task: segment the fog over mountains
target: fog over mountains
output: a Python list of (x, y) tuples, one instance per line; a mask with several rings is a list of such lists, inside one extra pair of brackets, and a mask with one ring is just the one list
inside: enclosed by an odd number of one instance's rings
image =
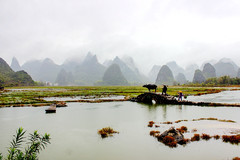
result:
[[(106, 60), (102, 65), (98, 60), (97, 56), (89, 52), (84, 58), (80, 59), (70, 59), (66, 60), (63, 64), (59, 65), (55, 63), (52, 59), (47, 58), (43, 60), (34, 60), (28, 61), (21, 66), (19, 64), (17, 59), (13, 56), (11, 67), (14, 71), (24, 70), (36, 81), (46, 82), (57, 85), (127, 85), (125, 84), (134, 85), (140, 85), (145, 83), (168, 84), (168, 85), (175, 84), (183, 84), (189, 82), (204, 82), (207, 78), (216, 77), (227, 75), (231, 77), (240, 77), (240, 71), (239, 66), (230, 59), (224, 58), (218, 61), (210, 60), (203, 63), (201, 67), (198, 66), (194, 63), (185, 68), (181, 67), (174, 61), (167, 62), (166, 64), (152, 64), (152, 68), (147, 75), (145, 75), (139, 71), (138, 67), (136, 66), (133, 58), (125, 56), (126, 57), (120, 58), (117, 56), (113, 59)], [(119, 80), (116, 84), (112, 82), (118, 75)]]

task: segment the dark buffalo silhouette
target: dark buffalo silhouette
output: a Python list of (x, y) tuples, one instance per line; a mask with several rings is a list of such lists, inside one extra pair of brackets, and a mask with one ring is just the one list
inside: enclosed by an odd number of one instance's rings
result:
[(155, 89), (155, 91), (156, 93), (157, 85), (153, 84), (146, 84), (142, 86), (148, 88), (149, 92), (150, 92), (151, 89)]
[(4, 89), (4, 87), (2, 86), (0, 86), (0, 91), (3, 91)]

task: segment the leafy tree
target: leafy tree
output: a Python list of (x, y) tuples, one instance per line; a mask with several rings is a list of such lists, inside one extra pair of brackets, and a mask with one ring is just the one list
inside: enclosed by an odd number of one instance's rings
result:
[(240, 85), (240, 78), (237, 77), (233, 78), (229, 77), (231, 76), (221, 76), (223, 77), (215, 78), (217, 77), (213, 78), (210, 78), (205, 81), (204, 84), (211, 85)]
[(240, 78), (240, 68), (239, 68), (237, 73), (237, 77)]
[[(46, 133), (43, 136), (39, 135), (37, 131), (33, 131), (35, 132), (29, 136), (29, 142), (26, 142), (25, 140), (26, 138), (24, 135), (26, 131), (25, 132), (21, 126), (16, 132), (16, 135), (12, 136), (14, 137), (12, 141), (8, 150), (8, 154), (6, 159), (5, 157), (5, 160), (34, 160), (38, 159), (38, 156), (37, 156), (41, 150), (46, 149), (44, 148), (48, 145), (46, 144), (50, 144), (50, 135)], [(25, 141), (26, 143), (27, 144), (29, 144), (25, 149), (24, 151), (21, 150), (21, 146), (22, 146)], [(3, 158), (2, 154), (0, 152), (0, 160), (4, 159)]]

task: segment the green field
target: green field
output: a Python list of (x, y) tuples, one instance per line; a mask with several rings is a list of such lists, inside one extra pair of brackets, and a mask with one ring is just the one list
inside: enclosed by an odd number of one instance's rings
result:
[[(100, 97), (114, 95), (122, 95), (128, 98), (135, 97), (138, 95), (148, 91), (148, 89), (140, 86), (67, 86), (65, 87), (23, 87), (5, 88), (5, 91), (0, 92), (0, 104), (2, 107), (7, 106), (23, 104), (45, 104), (52, 103), (52, 101), (46, 101), (41, 98), (48, 97), (69, 97), (82, 96), (87, 97), (91, 96)], [(176, 96), (178, 95), (178, 91), (183, 91), (184, 96), (193, 95), (199, 95), (204, 94), (215, 93), (230, 89), (232, 88), (216, 87), (198, 87), (168, 86), (167, 94), (171, 95)], [(162, 86), (159, 86), (157, 90), (158, 94), (162, 92)]]

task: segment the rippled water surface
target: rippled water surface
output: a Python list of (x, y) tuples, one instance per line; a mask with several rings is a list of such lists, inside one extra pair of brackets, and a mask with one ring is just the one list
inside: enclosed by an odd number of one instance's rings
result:
[[(199, 133), (204, 132), (212, 135), (216, 134), (229, 134), (233, 131), (239, 132), (240, 126), (240, 108), (232, 107), (207, 107), (168, 105), (151, 106), (130, 102), (111, 102), (107, 103), (68, 103), (68, 107), (62, 108), (57, 108), (56, 114), (45, 114), (46, 107), (40, 107), (36, 108), (32, 107), (16, 108), (0, 108), (0, 151), (5, 154), (10, 141), (17, 128), (21, 126), (30, 133), (37, 129), (41, 133), (50, 133), (52, 138), (51, 143), (46, 150), (42, 151), (40, 155), (40, 159), (45, 160), (53, 159), (64, 160), (69, 159), (80, 160), (124, 160), (128, 159), (135, 160), (143, 160), (150, 159), (152, 160), (165, 159), (173, 160), (178, 159), (187, 160), (185, 159), (203, 160), (228, 160), (240, 155), (240, 146), (224, 143), (220, 140), (216, 140), (212, 139), (208, 141), (193, 142), (185, 146), (179, 146), (176, 148), (170, 148), (159, 142), (154, 138), (149, 135), (149, 131), (154, 129), (162, 131), (173, 126), (178, 127), (182, 125), (188, 126), (189, 130), (196, 128)], [(103, 139), (96, 133), (100, 128), (110, 126), (121, 133), (109, 138)], [(148, 121), (152, 120), (156, 122), (171, 121), (181, 120), (182, 118), (190, 121), (175, 124), (165, 125), (160, 124), (160, 128), (147, 128)], [(228, 102), (237, 102), (239, 97), (239, 92), (235, 92), (223, 93), (217, 101)], [(220, 119), (228, 119), (236, 121), (238, 123), (230, 123), (214, 121), (199, 121), (195, 122), (191, 120), (203, 117), (214, 117)], [(194, 97), (196, 101), (203, 97)], [(210, 99), (214, 100), (213, 95), (206, 95), (212, 97)], [(185, 136), (191, 136), (191, 131)], [(229, 99), (229, 94), (232, 94)]]

